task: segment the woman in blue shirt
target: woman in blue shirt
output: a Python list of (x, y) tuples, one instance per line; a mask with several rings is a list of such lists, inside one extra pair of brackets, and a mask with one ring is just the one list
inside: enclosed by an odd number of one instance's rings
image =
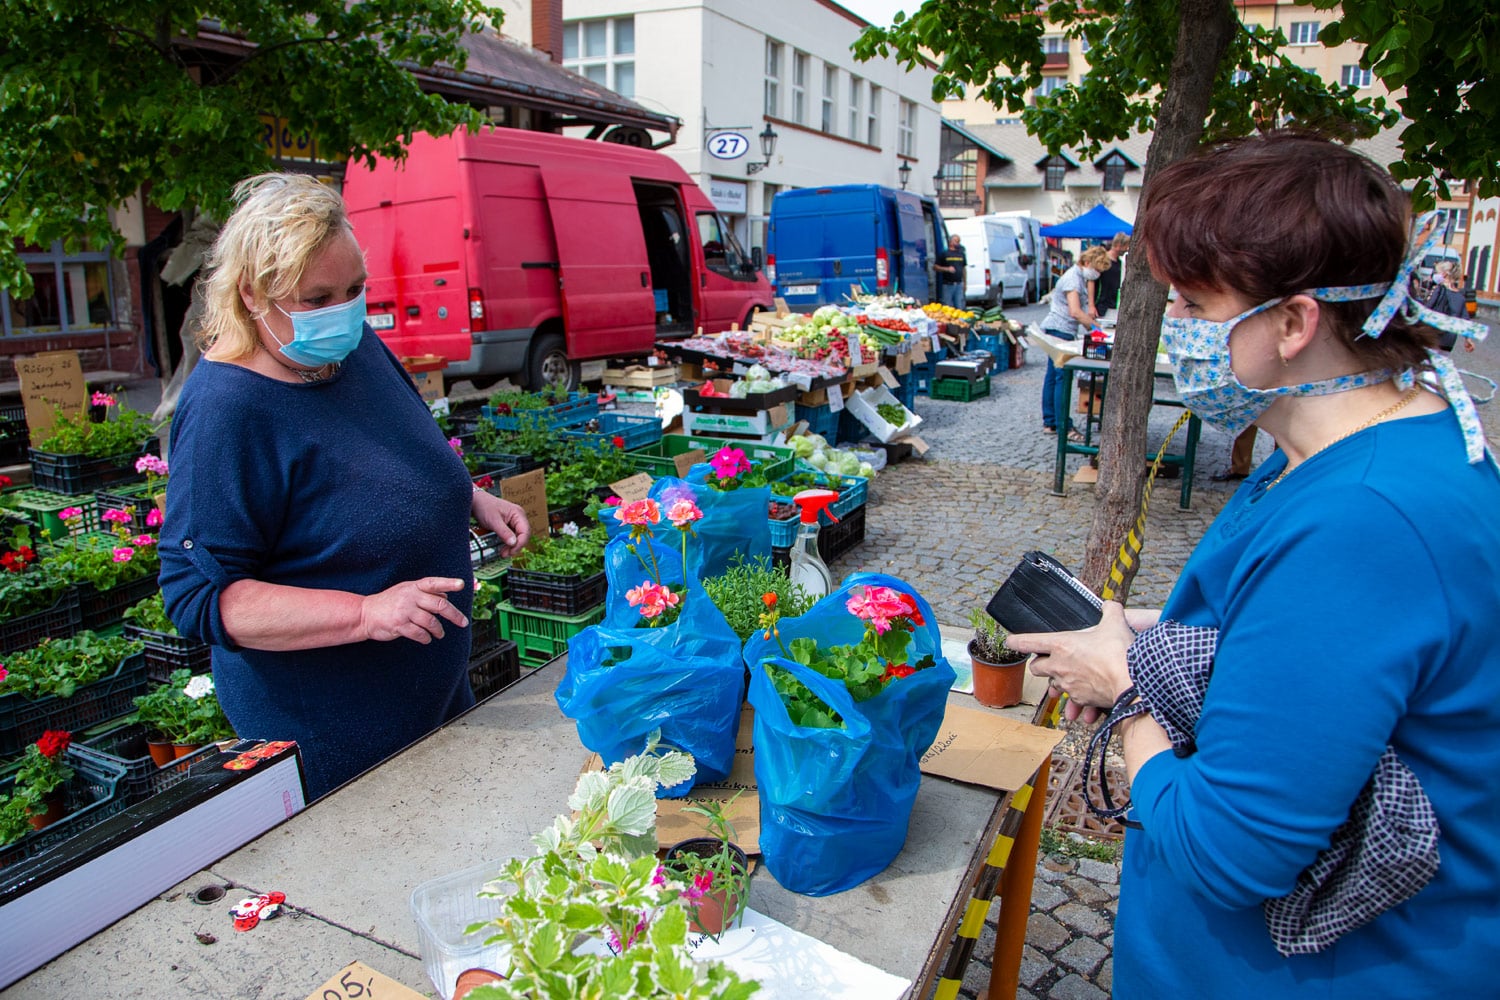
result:
[(470, 516), (500, 536), (506, 555), (520, 550), (530, 533), (521, 508), (474, 488), (400, 364), (365, 324), (365, 265), (338, 192), (303, 175), (266, 175), (243, 182), (235, 193), (240, 205), (223, 226), (209, 261), (202, 359), (185, 386), (170, 433), (172, 474), (161, 540), (161, 583), (168, 612), (183, 634), (212, 644), (217, 695), (240, 737), (298, 741), (309, 795), (314, 799), (431, 731), (474, 702), (467, 678), (472, 577), (468, 548)]
[[(1253, 423), (1273, 436), (1279, 449), (1247, 480), (1197, 545), (1160, 619), (1216, 630), (1217, 646), (1192, 745), (1174, 753), (1166, 730), (1147, 712), (1120, 723), (1136, 828), (1127, 835), (1114, 953), (1116, 998), (1359, 998), (1461, 995), (1492, 979), (1500, 951), (1500, 783), (1500, 617), (1495, 604), (1500, 567), (1500, 481), (1473, 407), (1447, 356), (1434, 349), (1439, 329), (1477, 338), (1484, 328), (1430, 312), (1407, 299), (1408, 276), (1422, 249), (1404, 254), (1410, 223), (1404, 195), (1384, 171), (1345, 147), (1302, 135), (1272, 134), (1217, 145), (1158, 174), (1136, 232), (1155, 274), (1179, 292), (1163, 325), (1163, 342), (1184, 400), (1202, 418), (1234, 434)], [(1296, 950), (1274, 935), (1272, 913), (1342, 828), (1388, 746), (1409, 769), (1437, 816), (1439, 865), (1419, 890), (1362, 922), (1339, 923)], [(1089, 717), (1133, 695), (1126, 650), (1158, 616), (1109, 604), (1100, 626), (1080, 632), (1010, 637), (1012, 647), (1041, 654), (1032, 668), (1071, 696), (1068, 715)]]

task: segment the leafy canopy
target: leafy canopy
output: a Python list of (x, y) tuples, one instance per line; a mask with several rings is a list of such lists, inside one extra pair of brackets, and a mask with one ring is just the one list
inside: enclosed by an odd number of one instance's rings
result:
[[(401, 155), (401, 143), (417, 131), (447, 132), (478, 117), (473, 110), (424, 93), (404, 64), (427, 68), (439, 62), (461, 69), (466, 56), (458, 40), (485, 18), (500, 16), (476, 0), (257, 0), (0, 0), (0, 18), (8, 36), (0, 51), (0, 120), (5, 121), (5, 141), (0, 144), (0, 286), (27, 297), (32, 287), (12, 243), (45, 247), (60, 238), (70, 253), (84, 245), (120, 251), (124, 242), (105, 212), (148, 184), (150, 202), (169, 212), (192, 206), (224, 219), (234, 182), (274, 166), (262, 138), (262, 113), (285, 119), (294, 135), (310, 129), (320, 150), (346, 151), (358, 159)], [(220, 32), (243, 35), (259, 46), (248, 54), (190, 51), (200, 33), (200, 18), (216, 22)]]

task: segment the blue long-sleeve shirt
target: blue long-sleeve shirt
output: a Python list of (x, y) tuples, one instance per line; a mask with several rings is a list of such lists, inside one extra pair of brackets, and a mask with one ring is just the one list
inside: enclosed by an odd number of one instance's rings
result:
[(426, 646), (405, 638), (288, 652), (270, 652), (237, 647), (225, 631), (218, 603), (224, 587), (240, 579), (369, 595), (424, 576), (448, 576), (471, 582), (464, 590), (446, 596), (467, 616), (473, 592), (467, 537), (472, 490), (468, 476), (395, 358), (367, 328), (363, 340), (332, 379), (312, 384), (280, 382), (235, 365), (203, 361), (188, 379), (172, 425), (169, 456), (172, 471), (161, 539), (161, 583), (169, 615), (183, 634), (212, 644), (215, 687), (228, 717), (242, 738), (295, 739), (301, 746), (309, 795), (317, 797), (399, 750), (474, 703), (467, 676), (470, 630), (444, 622), (445, 637)]
[[(1249, 479), (1213, 524), (1187, 564), (1163, 612), (1165, 618), (1221, 629), (1214, 670), (1196, 732), (1198, 751), (1187, 759), (1159, 753), (1141, 767), (1130, 793), (1143, 830), (1128, 833), (1114, 956), (1114, 995), (1118, 998), (1375, 998), (1462, 995), (1491, 978), (1500, 959), (1500, 547), (1500, 480), (1490, 463), (1468, 466), (1455, 419), (1448, 412), (1383, 423), (1320, 452), (1271, 490), (1264, 488), (1286, 465), (1279, 451)], [(1316, 955), (1280, 958), (1263, 923), (1262, 900), (1284, 895), (1341, 824), (1388, 742), (1420, 779), (1441, 823), (1440, 872), (1420, 893)]]

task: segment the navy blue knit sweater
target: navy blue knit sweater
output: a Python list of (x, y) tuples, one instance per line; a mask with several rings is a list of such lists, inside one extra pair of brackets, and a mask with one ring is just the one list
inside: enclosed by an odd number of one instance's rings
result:
[[(161, 541), (161, 583), (168, 613), (183, 634), (212, 644), (216, 690), (227, 715), (241, 737), (296, 740), (302, 749), (309, 797), (318, 797), (416, 740), (474, 703), (467, 676), (471, 631), (445, 623), (445, 637), (426, 646), (407, 639), (372, 641), (294, 652), (270, 652), (237, 647), (225, 632), (218, 605), (222, 589), (239, 579), (372, 595), (403, 581), (437, 575), (472, 580), (467, 541), (471, 493), (468, 476), (395, 358), (367, 327), (363, 340), (334, 377), (322, 383), (284, 383), (232, 364), (202, 361), (186, 383), (171, 429), (169, 458), (172, 471)], [(448, 597), (468, 615), (473, 585)]]

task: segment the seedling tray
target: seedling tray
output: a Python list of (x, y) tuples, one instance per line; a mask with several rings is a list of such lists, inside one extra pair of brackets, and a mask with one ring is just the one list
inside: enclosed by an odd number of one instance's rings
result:
[(596, 449), (603, 443), (612, 443), (615, 438), (620, 438), (624, 449), (635, 449), (648, 446), (662, 439), (661, 421), (654, 416), (604, 412), (596, 419), (560, 432), (563, 438), (577, 443), (588, 449)]
[(533, 425), (543, 429), (550, 429), (575, 426), (599, 415), (598, 396), (592, 393), (573, 393), (567, 401), (543, 408), (515, 411), (509, 414), (501, 414), (488, 404), (481, 409), (482, 417), (502, 430), (519, 430)]
[[(95, 494), (95, 505), (99, 515), (108, 510), (124, 510), (133, 508), (131, 530), (136, 534), (143, 534), (150, 530), (146, 521), (150, 512), (155, 506), (151, 493), (151, 487), (145, 483), (138, 483), (97, 490)], [(98, 521), (103, 522), (102, 515)]]
[(146, 685), (144, 654), (140, 653), (126, 658), (113, 674), (76, 689), (70, 699), (50, 696), (34, 700), (27, 699), (18, 694), (0, 695), (0, 756), (17, 754), (49, 729), (75, 732), (132, 710), (134, 696), (145, 693)]
[[(106, 818), (125, 809), (129, 803), (120, 795), (120, 785), (124, 777), (123, 765), (76, 747), (69, 747), (66, 756), (67, 763), (74, 768), (74, 775), (67, 784), (65, 794), (69, 814), (40, 830), (31, 832), (0, 850), (0, 867), (38, 855), (59, 845)], [(0, 795), (8, 795), (14, 783), (13, 777), (0, 781)]]
[(123, 632), (126, 637), (138, 639), (144, 643), (147, 680), (154, 684), (166, 683), (173, 671), (186, 668), (191, 674), (208, 673), (211, 669), (211, 647), (207, 645), (176, 634), (143, 629), (133, 625), (126, 625)]
[(121, 765), (125, 772), (120, 790), (125, 805), (134, 805), (182, 781), (193, 764), (214, 756), (219, 752), (218, 744), (209, 744), (164, 766), (158, 766), (151, 756), (147, 743), (148, 728), (144, 724), (125, 722), (127, 716), (115, 721), (121, 724), (100, 735), (87, 738), (80, 749), (85, 753)]
[(36, 448), (29, 449), (33, 486), (73, 496), (90, 494), (110, 484), (134, 482), (144, 479), (144, 474), (135, 471), (135, 460), (143, 454), (159, 454), (159, 440), (153, 437), (147, 440), (140, 449), (111, 456), (94, 458), (78, 454), (62, 454), (46, 452)]
[(8, 653), (34, 646), (46, 638), (66, 638), (76, 634), (80, 626), (81, 617), (78, 588), (70, 587), (65, 590), (52, 607), (46, 610), (6, 621), (0, 625), (0, 653)]
[(100, 592), (90, 583), (79, 584), (77, 588), (80, 602), (81, 628), (99, 630), (122, 622), (125, 609), (154, 594), (159, 588), (156, 575), (149, 575)]
[[(35, 487), (21, 487), (5, 491), (6, 501), (38, 528), (49, 531), (54, 539), (98, 530), (100, 525), (96, 501), (93, 496), (73, 496)], [(80, 509), (81, 516), (70, 525), (66, 523), (58, 516), (60, 512), (71, 507)]]

